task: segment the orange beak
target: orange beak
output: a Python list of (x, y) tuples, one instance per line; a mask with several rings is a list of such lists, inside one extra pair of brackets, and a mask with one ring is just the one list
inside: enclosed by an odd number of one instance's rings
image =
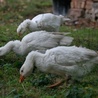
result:
[(24, 81), (25, 77), (21, 75), (20, 76), (19, 82), (22, 83)]

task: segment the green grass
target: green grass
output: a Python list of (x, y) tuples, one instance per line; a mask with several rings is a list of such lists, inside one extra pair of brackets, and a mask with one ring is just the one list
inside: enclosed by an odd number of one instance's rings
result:
[[(66, 83), (65, 82), (61, 85), (55, 88), (51, 89), (47, 88), (47, 86), (51, 84), (53, 82), (58, 79), (61, 79), (61, 77), (49, 74), (47, 74), (43, 73), (38, 70), (36, 70), (28, 77), (25, 80), (23, 84), (21, 84), (18, 82), (19, 78), (19, 69), (23, 63), (25, 59), (25, 57), (16, 55), (14, 52), (12, 52), (4, 56), (0, 57), (0, 98), (98, 98), (98, 75), (97, 77), (98, 71), (98, 67), (95, 68), (90, 74), (83, 78), (84, 79), (80, 82), (82, 83), (76, 83), (70, 86), (71, 87), (66, 87)], [(47, 1), (43, 0), (27, 0), (29, 1), (20, 0), (14, 1), (16, 0), (6, 0), (7, 3), (3, 6), (0, 7), (0, 46), (1, 46), (5, 45), (8, 41), (13, 40), (17, 40), (15, 39), (21, 40), (21, 39), (24, 35), (20, 37), (17, 36), (16, 31), (17, 27), (21, 21), (22, 21), (27, 18), (31, 18), (36, 15), (40, 13), (49, 12), (51, 12), (52, 8), (51, 7), (51, 0)], [(98, 30), (96, 29), (86, 28), (82, 28), (76, 29), (72, 27), (70, 27), (62, 26), (60, 29), (61, 32), (67, 31), (65, 32), (71, 32), (71, 36), (75, 37), (74, 38), (74, 42), (71, 44), (73, 45), (86, 47), (97, 51), (98, 49)], [(32, 2), (27, 2), (30, 1)]]

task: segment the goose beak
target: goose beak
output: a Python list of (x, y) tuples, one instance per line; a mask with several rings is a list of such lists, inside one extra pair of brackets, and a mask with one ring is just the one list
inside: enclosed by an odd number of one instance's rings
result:
[(22, 83), (24, 81), (25, 77), (21, 75), (20, 76), (19, 83)]
[(21, 36), (21, 33), (18, 33), (18, 36)]

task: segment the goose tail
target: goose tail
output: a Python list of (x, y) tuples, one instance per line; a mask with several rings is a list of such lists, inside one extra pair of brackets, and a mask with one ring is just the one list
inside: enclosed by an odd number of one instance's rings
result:
[(62, 40), (61, 38), (60, 45), (71, 45), (72, 41), (73, 43), (74, 38), (69, 36), (65, 36), (65, 38), (64, 36)]
[(61, 17), (62, 21), (62, 22), (71, 21), (71, 19), (63, 16), (64, 15), (58, 15)]
[(95, 58), (94, 58), (93, 62), (96, 64), (98, 64), (98, 56)]

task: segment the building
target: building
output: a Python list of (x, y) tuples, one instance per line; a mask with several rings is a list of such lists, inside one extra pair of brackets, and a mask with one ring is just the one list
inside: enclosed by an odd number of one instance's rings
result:
[(71, 0), (71, 1), (70, 5), (71, 4), (70, 8), (69, 13), (68, 13), (70, 18), (75, 19), (81, 18), (81, 17), (89, 19), (93, 21), (98, 21), (98, 0)]
[(93, 21), (98, 21), (98, 0), (52, 0), (53, 2), (53, 10), (54, 14), (60, 15), (61, 14), (65, 16), (69, 16), (71, 19), (76, 20), (79, 18), (85, 18), (89, 19)]

